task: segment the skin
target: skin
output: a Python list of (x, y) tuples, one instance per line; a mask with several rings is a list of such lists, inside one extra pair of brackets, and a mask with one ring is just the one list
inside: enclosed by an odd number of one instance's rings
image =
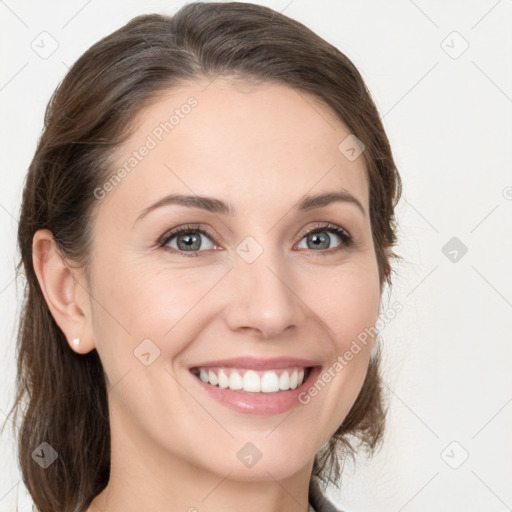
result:
[[(236, 412), (209, 398), (197, 385), (187, 367), (201, 361), (245, 355), (260, 357), (294, 356), (313, 360), (327, 369), (345, 352), (359, 333), (377, 321), (381, 290), (370, 225), (368, 180), (362, 157), (350, 162), (337, 148), (350, 132), (325, 104), (281, 84), (247, 85), (224, 77), (211, 82), (199, 81), (168, 91), (138, 116), (136, 132), (118, 149), (112, 169), (118, 169), (168, 115), (194, 95), (199, 104), (99, 203), (94, 219), (90, 284), (81, 269), (73, 268), (56, 253), (49, 230), (39, 230), (34, 237), (34, 266), (49, 308), (69, 341), (70, 349), (82, 354), (97, 349), (106, 372), (112, 437), (112, 476), (106, 489), (94, 499), (87, 512), (184, 511), (239, 511), (242, 502), (246, 511), (288, 512), (308, 510), (308, 487), (314, 456), (342, 422), (357, 397), (366, 373), (373, 343), (367, 345), (307, 404), (280, 415), (252, 416)], [(157, 239), (169, 229), (190, 222), (211, 230), (216, 239), (203, 236), (197, 258), (155, 247)], [(169, 193), (208, 195), (230, 203), (238, 210), (232, 216), (174, 205), (158, 208), (136, 223), (140, 211)], [(306, 212), (294, 211), (294, 206), (304, 195), (335, 191), (344, 189), (360, 201), (366, 215), (350, 202), (338, 202)], [(305, 231), (327, 221), (347, 230), (356, 242), (347, 249), (334, 232), (326, 231), (331, 240), (327, 250), (308, 245)], [(151, 339), (161, 354), (150, 366), (144, 366), (132, 353), (143, 339)], [(236, 253), (236, 247), (249, 235), (263, 247), (263, 253), (250, 265)], [(261, 459), (249, 469), (235, 455), (249, 441), (263, 453)], [(176, 238), (167, 244), (179, 251)], [(80, 346), (71, 344), (79, 336)]]

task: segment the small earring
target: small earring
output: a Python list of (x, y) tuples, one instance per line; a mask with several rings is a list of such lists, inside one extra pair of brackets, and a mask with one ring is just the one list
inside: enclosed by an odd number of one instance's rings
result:
[(73, 338), (73, 344), (76, 346), (78, 346), (80, 342), (80, 339), (79, 338), (75, 338), (74, 340)]

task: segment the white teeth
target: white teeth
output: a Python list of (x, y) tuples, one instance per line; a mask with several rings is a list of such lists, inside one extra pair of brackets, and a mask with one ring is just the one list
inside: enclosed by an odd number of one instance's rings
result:
[(275, 392), (279, 391), (279, 379), (275, 372), (266, 372), (261, 379), (261, 392)]
[(252, 392), (274, 393), (291, 389), (295, 389), (303, 383), (305, 374), (304, 368), (283, 371), (279, 377), (276, 371), (257, 372), (250, 370), (246, 370), (242, 375), (236, 371), (229, 372), (224, 369), (208, 370), (201, 368), (199, 372), (199, 378), (204, 382), (216, 386), (222, 389), (228, 388), (235, 391), (240, 390)]
[(289, 385), (289, 381), (290, 381), (288, 372), (282, 372), (284, 373), (280, 376), (279, 383), (279, 389), (282, 390), (287, 390), (291, 387)]
[(229, 387), (230, 383), (230, 379), (225, 373), (223, 370), (219, 370), (218, 379), (219, 387), (222, 389)]
[(295, 389), (297, 386), (298, 380), (298, 372), (294, 370), (290, 378), (290, 387), (291, 389)]
[(243, 387), (244, 391), (255, 392), (261, 392), (261, 380), (257, 373), (251, 370), (249, 370), (244, 373), (243, 380)]
[(238, 372), (234, 372), (230, 374), (229, 381), (230, 379), (229, 388), (232, 390), (239, 390), (243, 388), (243, 382), (242, 378)]
[(218, 378), (216, 374), (212, 371), (209, 371), (208, 374), (209, 383), (213, 385), (217, 385), (218, 383)]

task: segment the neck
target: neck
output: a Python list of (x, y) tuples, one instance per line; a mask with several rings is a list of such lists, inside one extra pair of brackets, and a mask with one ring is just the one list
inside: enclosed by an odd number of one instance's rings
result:
[(218, 472), (211, 471), (188, 460), (168, 452), (140, 435), (130, 435), (126, 432), (117, 431), (112, 435), (110, 480), (107, 486), (92, 502), (87, 512), (140, 512), (140, 510), (151, 510), (155, 512), (172, 512), (176, 511), (191, 512), (240, 512), (242, 503), (244, 512), (307, 512), (309, 484), (314, 460), (293, 474), (284, 478), (276, 478), (267, 471), (260, 471), (254, 480), (241, 480), (234, 477), (234, 471)]

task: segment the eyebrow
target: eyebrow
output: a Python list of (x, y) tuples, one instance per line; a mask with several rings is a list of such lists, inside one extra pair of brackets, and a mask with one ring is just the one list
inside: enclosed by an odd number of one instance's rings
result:
[[(174, 194), (170, 194), (162, 198), (153, 204), (143, 209), (134, 224), (143, 218), (155, 209), (170, 205), (178, 205), (193, 208), (201, 209), (216, 214), (233, 215), (237, 212), (234, 206), (219, 199), (206, 196)], [(327, 206), (333, 203), (340, 202), (348, 203), (355, 205), (366, 217), (366, 212), (360, 201), (346, 190), (341, 191), (304, 196), (294, 208), (298, 211), (308, 211), (313, 209)]]

